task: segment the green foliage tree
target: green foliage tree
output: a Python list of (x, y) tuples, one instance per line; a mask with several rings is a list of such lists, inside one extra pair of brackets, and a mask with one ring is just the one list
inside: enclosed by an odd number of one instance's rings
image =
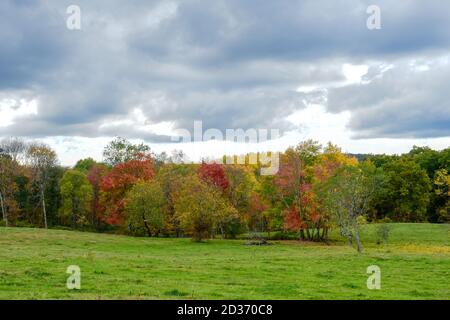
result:
[(150, 147), (144, 144), (133, 144), (126, 139), (119, 137), (109, 143), (105, 148), (103, 152), (103, 157), (106, 164), (113, 167), (121, 163), (124, 163), (133, 160), (139, 160), (147, 156), (150, 156)]
[(361, 247), (357, 220), (358, 216), (366, 215), (371, 200), (379, 189), (384, 179), (382, 172), (369, 162), (364, 162), (357, 165), (345, 165), (338, 169), (335, 173), (324, 186), (323, 197), (328, 210), (333, 214), (336, 222), (340, 229), (341, 235), (347, 237), (350, 246), (352, 246), (354, 238), (356, 245), (357, 252), (361, 252)]
[[(417, 163), (425, 170), (426, 170), (429, 178), (433, 183), (437, 175), (438, 176), (442, 174), (442, 170), (450, 171), (450, 147), (439, 152), (428, 147), (418, 147), (414, 146), (412, 150), (407, 154), (413, 161)], [(445, 200), (439, 189), (439, 184), (432, 183), (432, 189), (430, 193), (430, 200), (427, 212), (427, 220), (430, 222), (438, 222), (442, 221), (443, 208), (445, 205)]]
[(21, 169), (23, 169), (15, 178), (15, 183), (17, 187), (16, 191), (14, 195), (14, 198), (17, 204), (18, 215), (18, 219), (27, 223), (33, 224), (30, 216), (30, 212), (32, 212), (32, 204), (30, 200), (31, 196), (31, 188), (30, 177), (26, 173), (25, 167)]
[(442, 169), (446, 169), (448, 173), (449, 171), (450, 173), (450, 148), (447, 148), (439, 152), (439, 168)]
[(62, 202), (61, 197), (60, 182), (66, 170), (66, 169), (58, 165), (56, 165), (48, 169), (48, 177), (45, 189), (46, 203), (47, 218), (50, 225), (54, 225), (59, 223), (59, 211)]
[(87, 224), (87, 216), (91, 208), (91, 203), (93, 196), (93, 192), (92, 187), (85, 174), (77, 170), (69, 170), (64, 173), (60, 183), (62, 201), (62, 205), (60, 209), (60, 217), (62, 221), (66, 222), (70, 219), (70, 225), (74, 228), (78, 225), (82, 225)]
[(437, 206), (436, 211), (437, 218), (437, 222), (446, 223), (450, 223), (450, 176), (446, 169), (441, 169), (436, 172), (434, 180), (434, 187)]
[(135, 234), (140, 235), (144, 233), (149, 236), (158, 235), (163, 227), (165, 206), (166, 206), (162, 189), (158, 182), (154, 181), (149, 182), (142, 182), (135, 185), (132, 188), (127, 194), (125, 201), (125, 209), (127, 213), (127, 221), (130, 231)]
[(407, 155), (410, 159), (416, 163), (423, 169), (426, 171), (430, 179), (433, 179), (436, 170), (438, 170), (440, 165), (439, 162), (440, 158), (440, 154), (439, 152), (428, 147), (423, 147), (413, 146), (413, 148)]
[(381, 154), (377, 155), (370, 155), (366, 158), (369, 160), (378, 168), (385, 166), (399, 159), (400, 157), (396, 155), (392, 155)]
[(92, 167), (98, 163), (93, 159), (91, 158), (85, 158), (87, 159), (82, 159), (78, 161), (77, 162), (73, 169), (81, 172), (87, 174)]
[(424, 221), (426, 217), (428, 205), (430, 201), (431, 181), (428, 176), (426, 171), (420, 167), (418, 163), (404, 159), (399, 159), (382, 167), (387, 176), (387, 180), (382, 189), (375, 200), (375, 207), (378, 218), (387, 216), (394, 221), (409, 221), (413, 222)]

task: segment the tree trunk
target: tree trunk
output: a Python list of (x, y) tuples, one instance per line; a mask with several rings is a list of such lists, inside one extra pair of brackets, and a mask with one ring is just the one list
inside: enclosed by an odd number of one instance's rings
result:
[(3, 196), (1, 192), (0, 193), (0, 203), (3, 216), (3, 220), (5, 221), (5, 226), (8, 227), (8, 219), (4, 204)]
[(351, 219), (353, 220), (353, 224), (355, 236), (355, 239), (358, 253), (362, 252), (361, 251), (361, 248), (358, 229), (356, 218), (356, 216), (355, 216)]
[(72, 199), (72, 208), (71, 221), (72, 229), (75, 229), (76, 225), (76, 213), (75, 213), (76, 211), (77, 213), (76, 202), (73, 196)]
[(303, 229), (301, 229), (300, 232), (300, 240), (305, 240), (305, 234)]
[(97, 220), (97, 210), (98, 194), (96, 190), (94, 188), (94, 192), (92, 201), (91, 206), (92, 206), (91, 211), (91, 223), (98, 231), (99, 224)]
[(149, 237), (151, 237), (151, 231), (147, 223), (147, 221), (144, 214), (142, 214), (142, 216), (144, 224), (145, 227)]
[(71, 221), (72, 227), (72, 229), (76, 229), (76, 219), (77, 221), (76, 217), (76, 214), (74, 213), (72, 213)]
[(41, 191), (42, 205), (43, 210), (44, 222), (45, 229), (47, 229), (48, 228), (47, 221), (46, 207), (45, 202), (44, 192), (43, 187), (41, 187)]

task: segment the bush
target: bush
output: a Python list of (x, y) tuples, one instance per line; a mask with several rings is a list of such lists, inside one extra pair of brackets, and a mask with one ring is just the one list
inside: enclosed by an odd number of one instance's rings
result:
[(36, 228), (36, 225), (30, 224), (29, 222), (23, 221), (17, 220), (19, 221), (16, 221), (14, 225), (15, 227), (32, 228)]
[(237, 236), (245, 232), (245, 227), (240, 218), (237, 214), (236, 215), (232, 215), (228, 217), (221, 223), (225, 238), (230, 239), (236, 239)]
[(387, 216), (383, 217), (380, 221), (379, 219), (379, 223), (392, 223), (392, 220)]
[(365, 216), (361, 215), (362, 216), (358, 216), (356, 220), (357, 220), (357, 224), (360, 225), (365, 225), (367, 224), (367, 220)]
[(247, 240), (245, 243), (247, 245), (269, 245), (270, 243), (263, 237), (261, 233), (250, 233)]
[(389, 225), (383, 223), (383, 224), (378, 225), (377, 230), (377, 244), (379, 244), (383, 243), (386, 245), (387, 245), (389, 238), (390, 233), (390, 229)]
[(277, 231), (279, 232), (275, 232), (268, 238), (271, 240), (298, 240), (299, 236), (298, 237), (298, 232), (293, 232)]

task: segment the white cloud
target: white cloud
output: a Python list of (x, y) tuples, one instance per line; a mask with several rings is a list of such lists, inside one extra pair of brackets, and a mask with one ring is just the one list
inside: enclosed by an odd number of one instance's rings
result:
[(119, 116), (110, 118), (102, 122), (99, 126), (99, 133), (114, 131), (116, 129), (120, 129), (120, 131), (126, 130), (127, 128), (131, 131), (138, 133), (153, 134), (163, 136), (172, 136), (176, 135), (176, 131), (174, 129), (174, 123), (169, 121), (164, 121), (156, 123), (151, 123), (148, 118), (144, 113), (141, 108), (135, 108), (125, 117), (119, 117)]
[[(233, 143), (226, 141), (218, 141), (214, 140), (208, 141), (185, 143), (149, 143), (151, 149), (157, 153), (165, 152), (170, 153), (173, 149), (182, 150), (191, 161), (199, 161), (203, 159), (219, 159), (225, 154), (243, 154), (251, 152), (278, 151), (283, 151), (290, 146), (294, 146), (303, 140), (310, 139), (316, 140), (323, 145), (329, 142), (336, 144), (345, 152), (352, 153), (377, 153), (398, 154), (408, 152), (414, 145), (431, 147), (438, 150), (446, 148), (450, 145), (450, 137), (421, 139), (396, 139), (392, 138), (368, 139), (352, 139), (353, 132), (347, 127), (349, 123), (351, 114), (348, 110), (336, 114), (327, 112), (324, 106), (311, 104), (304, 110), (296, 112), (286, 119), (301, 129), (287, 132), (280, 138), (260, 143)], [(92, 138), (78, 137), (51, 137), (44, 140), (57, 151), (62, 165), (73, 166), (80, 158), (91, 157), (101, 162), (103, 148), (113, 137)], [(161, 127), (163, 131), (170, 128), (170, 124), (156, 124), (153, 128)], [(139, 139), (130, 139), (134, 143), (140, 143), (145, 141)], [(204, 132), (208, 128), (202, 128)], [(167, 130), (167, 134), (172, 133)]]
[(38, 115), (38, 109), (37, 100), (35, 99), (29, 101), (24, 99), (14, 99), (10, 98), (0, 100), (0, 127), (6, 127), (15, 124), (20, 117), (31, 115)]
[(360, 65), (344, 64), (342, 68), (343, 73), (347, 80), (345, 85), (351, 84), (360, 83), (364, 75), (366, 75), (369, 69), (369, 65)]

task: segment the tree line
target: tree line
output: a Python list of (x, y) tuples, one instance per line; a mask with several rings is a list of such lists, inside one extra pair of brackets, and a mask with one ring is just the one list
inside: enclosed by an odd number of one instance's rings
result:
[(258, 155), (246, 154), (244, 164), (225, 165), (221, 162), (205, 161), (198, 163), (186, 163), (182, 152), (154, 154), (146, 144), (134, 144), (122, 138), (117, 138), (105, 146), (103, 162), (97, 162), (90, 158), (79, 160), (72, 169), (59, 166), (56, 154), (49, 146), (41, 143), (26, 143), (17, 137), (0, 141), (0, 204), (2, 215), (2, 225), (44, 227), (55, 226), (103, 232), (110, 231), (140, 236), (190, 236), (197, 241), (212, 237), (233, 238), (244, 233), (263, 233), (296, 234), (300, 240), (319, 241), (326, 240), (330, 229), (335, 228), (359, 249), (358, 225), (362, 220), (375, 221), (424, 222), (449, 223), (450, 148), (438, 151), (425, 147), (415, 147), (408, 153), (401, 155), (348, 155), (332, 144), (323, 146), (313, 140), (304, 141), (280, 154), (280, 168), (274, 176), (259, 175), (261, 164), (250, 164), (249, 159)]

